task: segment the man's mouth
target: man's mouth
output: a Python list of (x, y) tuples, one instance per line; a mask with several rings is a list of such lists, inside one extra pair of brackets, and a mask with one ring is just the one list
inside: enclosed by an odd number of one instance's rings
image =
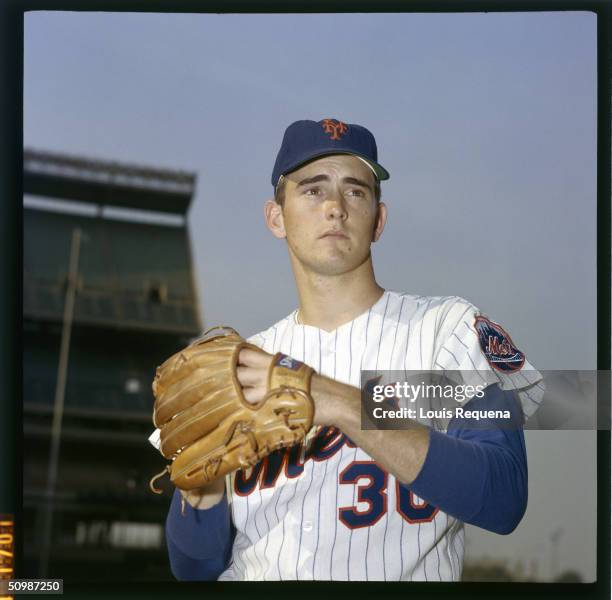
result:
[(345, 234), (340, 231), (329, 231), (322, 235), (320, 239), (331, 237), (329, 238), (345, 239), (349, 239), (348, 238)]

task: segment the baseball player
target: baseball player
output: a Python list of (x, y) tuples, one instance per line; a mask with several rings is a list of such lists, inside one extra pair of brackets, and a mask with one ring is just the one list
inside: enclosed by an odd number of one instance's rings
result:
[(407, 430), (361, 430), (361, 371), (453, 370), (480, 378), (485, 394), (465, 401), (471, 409), (500, 409), (520, 424), (539, 407), (543, 390), (541, 378), (503, 328), (460, 297), (424, 297), (382, 289), (375, 280), (370, 247), (382, 236), (388, 214), (379, 186), (390, 175), (378, 162), (375, 138), (366, 128), (332, 119), (297, 121), (287, 128), (272, 172), (274, 199), (265, 203), (266, 224), (275, 237), (286, 241), (299, 297), (299, 308), (248, 341), (258, 347), (241, 349), (236, 374), (248, 402), (259, 403), (266, 393), (266, 377), (275, 353), (280, 352), (313, 368), (310, 393), (314, 404), (314, 423), (303, 442), (271, 453), (248, 470), (239, 470), (198, 490), (175, 491), (165, 526), (171, 568), (178, 579), (261, 580), (318, 580), (457, 581), (461, 578), (464, 549), (464, 522), (501, 534), (513, 532), (524, 514), (527, 500), (527, 463), (522, 427), (474, 426), (472, 419), (456, 417), (444, 426), (433, 418), (429, 424), (413, 421)]

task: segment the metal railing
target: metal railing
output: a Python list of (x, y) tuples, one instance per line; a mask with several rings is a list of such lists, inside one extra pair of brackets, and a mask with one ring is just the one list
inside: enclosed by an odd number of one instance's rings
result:
[[(136, 293), (121, 291), (112, 291), (86, 288), (78, 291), (75, 302), (74, 323), (119, 325), (119, 326), (189, 333), (197, 333), (199, 329), (196, 306), (190, 301), (169, 298), (159, 302), (153, 302), (142, 293)], [(23, 290), (23, 313), (25, 317), (38, 319), (61, 320), (64, 298), (64, 288), (60, 285), (37, 281), (25, 280)]]
[[(150, 414), (153, 402), (152, 395), (149, 389), (138, 393), (126, 393), (120, 385), (96, 381), (83, 381), (68, 381), (66, 388), (66, 397), (65, 404), (66, 408), (103, 409), (107, 411)], [(50, 377), (34, 376), (25, 376), (23, 383), (23, 403), (53, 408), (53, 392), (55, 385), (55, 379)]]

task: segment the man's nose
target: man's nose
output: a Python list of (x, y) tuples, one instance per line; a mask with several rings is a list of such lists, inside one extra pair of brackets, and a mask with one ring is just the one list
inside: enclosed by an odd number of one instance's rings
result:
[(325, 203), (325, 210), (327, 218), (345, 220), (347, 216), (345, 201), (343, 194), (336, 190), (329, 195)]

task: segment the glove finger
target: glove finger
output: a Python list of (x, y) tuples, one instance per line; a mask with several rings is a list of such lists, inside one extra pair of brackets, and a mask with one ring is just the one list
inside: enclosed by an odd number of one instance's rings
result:
[(192, 489), (203, 486), (220, 477), (239, 469), (254, 465), (270, 453), (280, 448), (294, 445), (302, 440), (310, 428), (314, 411), (311, 402), (304, 402), (300, 396), (285, 392), (277, 398), (270, 399), (255, 413), (232, 414), (213, 431), (189, 445), (180, 452), (172, 464), (171, 471), (171, 480), (180, 489)]
[(160, 432), (160, 450), (164, 456), (169, 457), (184, 447), (215, 429), (222, 421), (236, 412), (236, 400), (232, 397), (236, 394), (231, 386), (217, 390), (209, 391), (206, 397), (189, 408), (181, 412), (173, 419), (164, 424)]
[(226, 394), (229, 392), (231, 397), (235, 396), (240, 388), (238, 381), (228, 375), (228, 372), (211, 372), (207, 369), (196, 369), (187, 377), (174, 383), (163, 392), (157, 396), (154, 407), (153, 419), (156, 426), (160, 427), (182, 411), (187, 409), (204, 399), (214, 397), (217, 392), (221, 391)]
[[(176, 355), (157, 369), (153, 384), (153, 393), (157, 399), (166, 394), (172, 386), (190, 377), (195, 370), (199, 370), (203, 373), (219, 374), (220, 383), (230, 378), (235, 378), (235, 372), (240, 351), (244, 348), (250, 349), (255, 347), (234, 336), (226, 336), (217, 340), (202, 342), (200, 346), (191, 346)], [(234, 338), (229, 341), (225, 338)]]
[(208, 435), (196, 441), (180, 453), (171, 465), (171, 480), (175, 486), (184, 489), (192, 489), (203, 486), (220, 477), (239, 469), (256, 463), (258, 459), (255, 439), (252, 433), (252, 421), (245, 420), (232, 422), (228, 420), (224, 425), (219, 427)]
[(153, 385), (156, 395), (163, 393), (170, 385), (188, 376), (194, 370), (198, 368), (207, 368), (213, 371), (221, 371), (232, 368), (236, 364), (238, 351), (246, 342), (237, 335), (226, 335), (195, 343), (172, 356), (163, 363), (157, 370)]

